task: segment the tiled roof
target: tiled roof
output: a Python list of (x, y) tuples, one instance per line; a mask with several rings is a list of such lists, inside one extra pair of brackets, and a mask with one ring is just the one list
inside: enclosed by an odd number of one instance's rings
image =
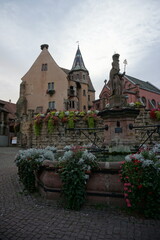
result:
[(128, 80), (134, 84), (139, 84), (139, 87), (142, 89), (146, 90), (160, 94), (160, 89), (159, 89), (150, 83), (151, 82), (146, 82), (130, 76), (126, 75), (125, 76)]
[(16, 104), (9, 102), (1, 100), (0, 99), (0, 103), (3, 104), (4, 104), (4, 108), (3, 109), (7, 112), (9, 113), (9, 118), (11, 119), (15, 119), (16, 115), (15, 116), (16, 110)]
[(89, 76), (88, 89), (90, 91), (95, 92), (95, 90), (91, 81), (90, 77)]
[(71, 71), (81, 70), (88, 71), (85, 66), (84, 63), (80, 50), (79, 47), (79, 45), (74, 59), (73, 65)]

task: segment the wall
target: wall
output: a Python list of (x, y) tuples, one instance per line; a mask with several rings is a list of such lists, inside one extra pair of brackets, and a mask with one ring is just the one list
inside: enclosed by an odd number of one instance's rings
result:
[[(77, 130), (72, 131), (66, 130), (67, 124), (61, 124), (57, 127), (55, 127), (54, 133), (48, 134), (47, 127), (44, 123), (40, 137), (35, 135), (33, 129), (33, 121), (31, 117), (24, 115), (24, 116), (21, 122), (21, 132), (18, 137), (19, 145), (26, 148), (33, 147), (43, 148), (49, 145), (55, 146), (59, 149), (63, 148), (67, 145), (81, 145), (93, 143), (97, 144), (99, 147), (106, 146), (106, 147), (119, 145), (132, 147), (135, 146), (139, 146), (147, 137), (147, 130), (152, 131), (153, 128), (149, 128), (129, 129), (129, 124), (131, 123), (135, 126), (144, 126), (160, 124), (158, 122), (151, 120), (149, 116), (149, 112), (143, 108), (139, 109), (139, 114), (132, 114), (122, 111), (123, 114), (112, 117), (108, 115), (102, 115), (102, 120), (97, 121), (96, 128), (104, 128), (105, 125), (108, 125), (108, 130), (96, 130), (95, 132), (86, 130), (81, 131)], [(84, 120), (80, 120), (76, 122), (75, 128), (87, 128), (87, 124)], [(152, 137), (152, 141), (159, 141), (160, 135), (155, 132)], [(120, 123), (120, 128), (122, 128), (122, 132), (115, 133), (115, 128), (118, 128), (117, 121), (121, 122)], [(151, 139), (147, 139), (147, 143), (149, 143)]]
[[(103, 144), (104, 140), (104, 134), (102, 130), (91, 131), (85, 130), (81, 131), (77, 130), (72, 130), (74, 131), (65, 130), (68, 128), (67, 123), (62, 124), (62, 123), (55, 127), (55, 128), (52, 134), (48, 133), (47, 127), (44, 123), (43, 125), (40, 137), (34, 134), (33, 128), (33, 124), (34, 124), (33, 120), (30, 120), (24, 117), (22, 122), (21, 123), (21, 133), (19, 139), (19, 145), (20, 145), (27, 148), (32, 147), (43, 148), (49, 145), (51, 146), (55, 146), (59, 149), (63, 149), (66, 145), (82, 145), (87, 144), (94, 143), (100, 146)], [(80, 121), (77, 121), (75, 127), (78, 128), (86, 128), (88, 127), (86, 122), (82, 120), (78, 120)], [(102, 128), (103, 126), (103, 120), (100, 120), (96, 122), (96, 128)]]
[[(121, 164), (120, 162), (110, 163), (104, 163), (100, 162), (99, 165), (99, 170), (93, 172), (89, 175), (89, 179), (87, 182), (86, 186), (87, 200), (91, 203), (95, 204), (100, 203), (106, 204), (114, 206), (124, 206), (125, 202), (123, 192), (123, 185), (120, 181), (119, 172)], [(56, 167), (56, 162), (52, 162), (47, 160), (45, 160), (43, 164), (43, 168), (37, 174), (36, 181), (36, 185), (40, 191), (41, 195), (47, 199), (53, 199), (51, 200), (59, 199), (62, 186), (62, 183)]]

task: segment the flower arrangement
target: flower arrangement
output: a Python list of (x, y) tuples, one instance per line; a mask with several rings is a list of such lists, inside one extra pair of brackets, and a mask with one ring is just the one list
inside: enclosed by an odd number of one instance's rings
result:
[(156, 120), (158, 120), (159, 122), (160, 118), (160, 109), (153, 109), (148, 113), (150, 114), (150, 118)]
[(37, 114), (34, 118), (34, 131), (36, 136), (39, 136), (41, 132), (43, 122), (44, 116), (44, 114)]
[(44, 119), (47, 125), (48, 131), (50, 133), (51, 133), (55, 130), (54, 129), (56, 125), (57, 127), (59, 120), (58, 116), (56, 116), (56, 112), (55, 111), (51, 111), (53, 112), (49, 112), (46, 116), (45, 119)]
[(138, 108), (143, 106), (144, 105), (140, 102), (138, 101), (136, 102), (132, 102), (128, 104), (130, 108), (131, 107)]
[(44, 160), (48, 160), (53, 161), (55, 160), (55, 154), (57, 149), (54, 147), (49, 147), (49, 146), (44, 149), (33, 149), (35, 148), (24, 150), (20, 150), (18, 154), (17, 154), (15, 158), (15, 162), (18, 168), (18, 173), (20, 181), (23, 183), (24, 189), (25, 190), (29, 192), (34, 192), (36, 191), (35, 182), (35, 176), (34, 171), (38, 171), (40, 168)]
[(86, 183), (89, 178), (90, 170), (97, 167), (96, 157), (93, 154), (88, 152), (87, 150), (83, 151), (83, 150), (73, 146), (71, 146), (71, 148), (67, 147), (66, 150), (67, 150), (62, 157), (59, 158), (59, 166), (61, 166), (61, 168), (59, 171), (60, 176), (62, 180), (63, 185), (62, 190), (62, 202), (65, 208), (76, 210), (79, 210), (85, 201), (85, 193)]
[(120, 172), (120, 178), (124, 185), (124, 195), (126, 202), (128, 208), (142, 214), (147, 217), (160, 218), (160, 162), (156, 156), (156, 151), (160, 149), (160, 147), (156, 146), (151, 150), (144, 149), (139, 153), (126, 156), (125, 161), (122, 165)]
[(91, 111), (91, 110), (87, 112), (81, 111), (83, 112), (75, 111), (52, 111), (47, 113), (46, 115), (42, 114), (37, 114), (34, 118), (34, 129), (35, 135), (39, 136), (40, 135), (43, 123), (44, 122), (47, 124), (48, 132), (51, 133), (54, 131), (56, 125), (57, 126), (61, 121), (63, 124), (67, 122), (68, 128), (74, 128), (75, 126), (75, 122), (80, 118), (87, 122), (88, 126), (88, 128), (94, 128), (95, 126), (96, 120), (100, 118), (97, 116), (98, 112), (99, 111)]
[(87, 113), (84, 117), (84, 118), (87, 122), (88, 126), (88, 128), (95, 128), (95, 124), (97, 119), (98, 119), (98, 116), (97, 115), (99, 111), (93, 111), (89, 110), (88, 112), (87, 110)]

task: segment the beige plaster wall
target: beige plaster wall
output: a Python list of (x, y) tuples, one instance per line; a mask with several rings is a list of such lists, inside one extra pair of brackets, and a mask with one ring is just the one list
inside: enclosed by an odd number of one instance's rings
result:
[[(67, 99), (67, 96), (68, 82), (66, 73), (59, 67), (50, 54), (46, 48), (44, 48), (37, 59), (36, 60), (27, 73), (22, 77), (22, 81), (26, 81), (26, 91), (25, 95), (27, 100), (27, 110), (31, 109), (36, 111), (36, 107), (42, 106), (44, 110), (48, 109), (48, 102), (53, 101), (55, 101), (55, 105), (56, 109), (60, 110), (64, 110), (64, 99)], [(54, 82), (54, 86), (55, 92), (52, 97), (48, 94), (46, 92), (48, 88), (48, 83), (50, 82)], [(47, 62), (48, 67), (48, 71), (41, 71), (42, 64), (46, 64)]]

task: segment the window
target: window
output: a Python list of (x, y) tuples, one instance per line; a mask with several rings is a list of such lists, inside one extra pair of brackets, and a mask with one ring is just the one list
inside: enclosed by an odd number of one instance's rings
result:
[(76, 78), (79, 79), (79, 74), (78, 75), (77, 73)]
[(55, 108), (55, 103), (56, 102), (53, 101), (49, 102), (48, 107), (50, 110), (56, 109)]
[(53, 90), (54, 88), (54, 82), (50, 82), (49, 84), (48, 82), (48, 90)]
[(145, 106), (146, 104), (146, 98), (144, 97), (142, 97), (142, 102)]
[(83, 90), (83, 96), (86, 96), (86, 92), (87, 91)]
[(90, 95), (88, 95), (88, 101), (90, 101)]
[(86, 110), (86, 106), (84, 104), (83, 109), (84, 110)]
[(74, 101), (70, 101), (70, 108), (75, 108), (75, 102)]
[(85, 80), (85, 75), (83, 75), (83, 80)]
[(151, 101), (153, 107), (156, 108), (156, 102), (153, 98)]
[(42, 113), (43, 111), (43, 107), (42, 106), (38, 106), (36, 109), (36, 113)]
[(48, 69), (48, 67), (47, 62), (46, 64), (42, 64), (41, 71), (47, 71)]

